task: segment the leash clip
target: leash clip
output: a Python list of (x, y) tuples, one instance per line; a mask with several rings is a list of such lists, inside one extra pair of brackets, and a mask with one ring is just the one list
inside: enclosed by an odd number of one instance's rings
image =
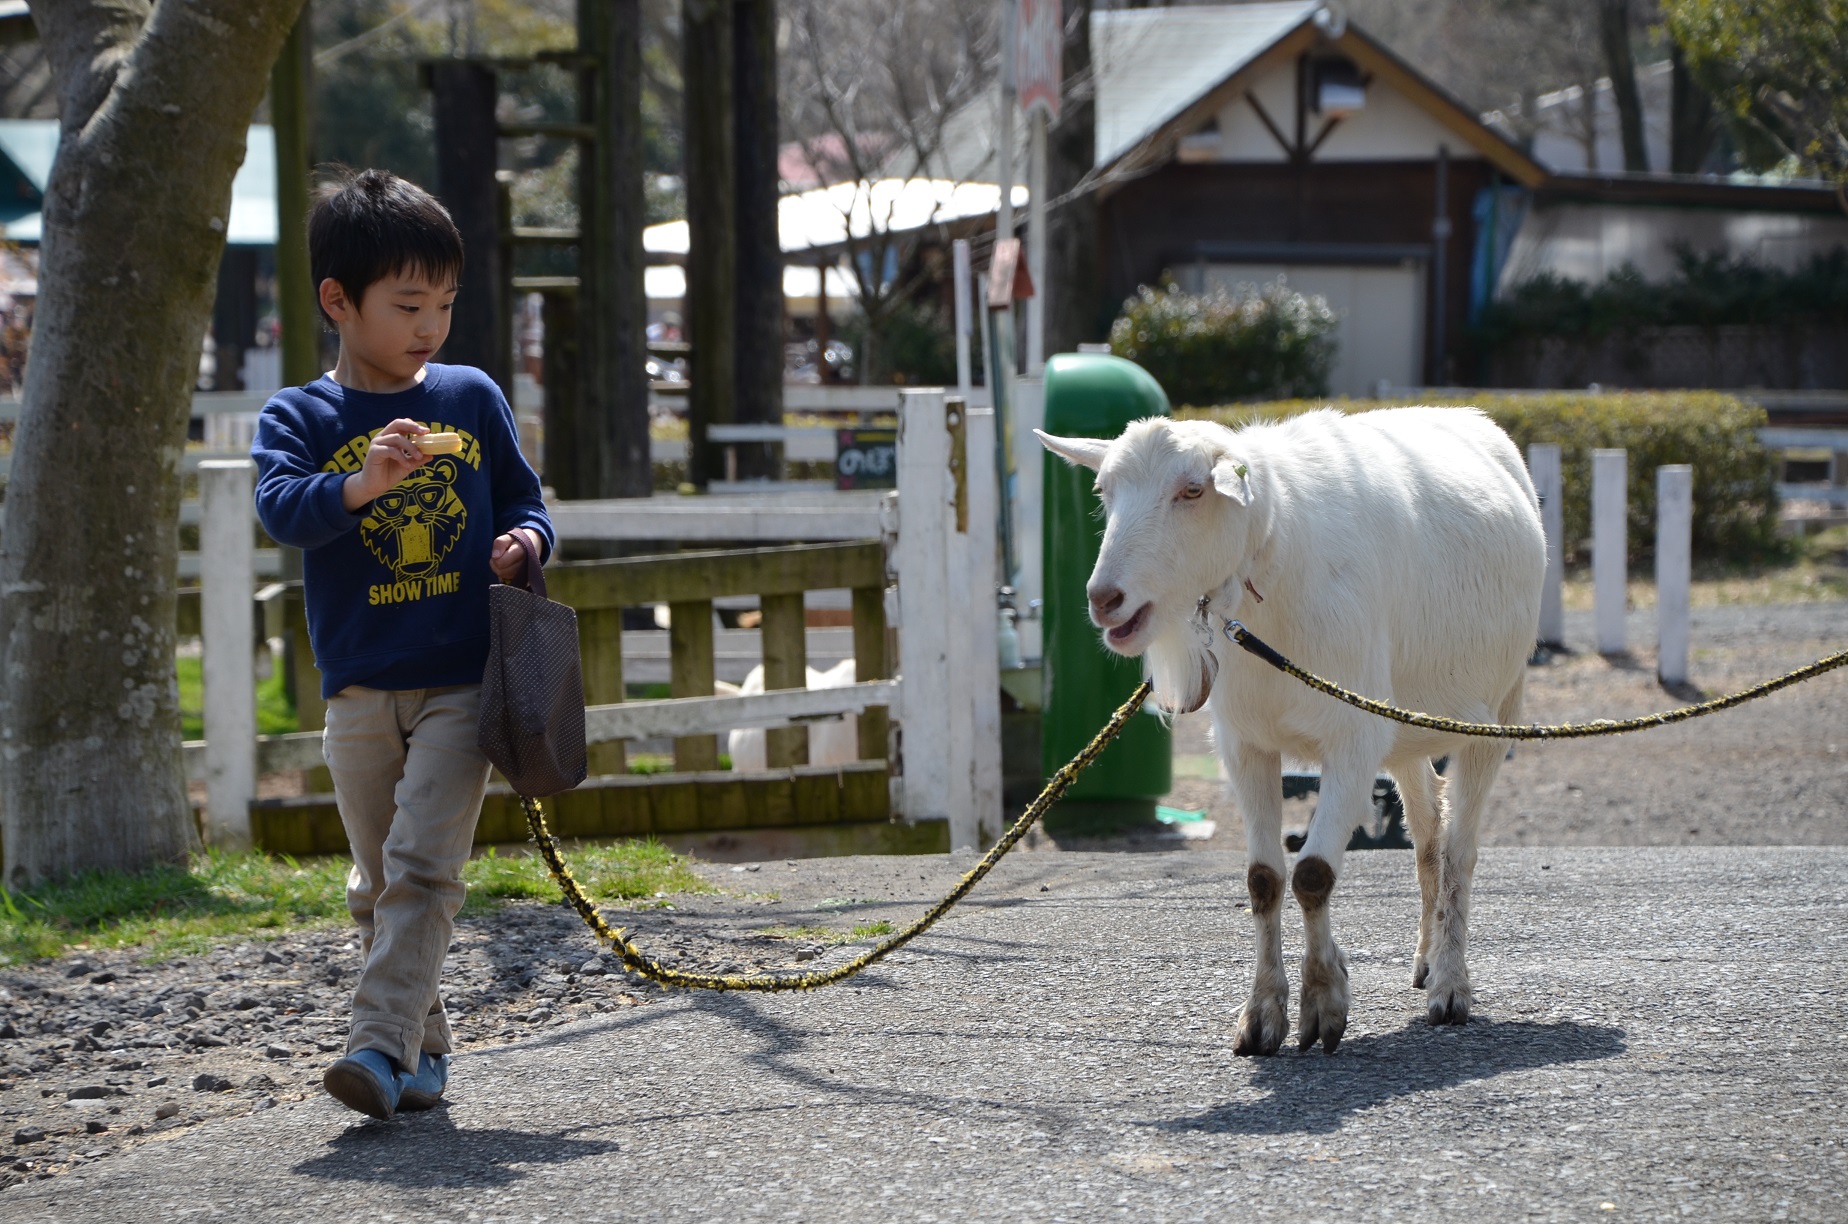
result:
[(1200, 639), (1202, 647), (1210, 652), (1213, 644), (1213, 633), (1209, 616), (1210, 595), (1203, 595), (1197, 600), (1193, 623), (1193, 627)]

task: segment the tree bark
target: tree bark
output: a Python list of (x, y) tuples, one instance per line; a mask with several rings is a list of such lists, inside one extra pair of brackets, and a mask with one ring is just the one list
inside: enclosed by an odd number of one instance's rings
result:
[(1621, 143), (1626, 171), (1645, 172), (1649, 169), (1643, 122), (1642, 105), (1636, 79), (1634, 54), (1631, 39), (1629, 0), (1599, 0), (1600, 37), (1619, 121)]
[(580, 265), (582, 273), (578, 311), (580, 378), (577, 445), (586, 451), (586, 487), (565, 497), (649, 497), (653, 489), (649, 434), (643, 232), (645, 224), (641, 102), (641, 0), (579, 0), (579, 46), (596, 57), (597, 67), (580, 75), (580, 98), (597, 138), (583, 149)]
[(1074, 351), (1078, 343), (1103, 341), (1109, 329), (1109, 307), (1101, 300), (1098, 205), (1095, 192), (1087, 190), (1060, 203), (1055, 203), (1076, 189), (1095, 164), (1095, 102), (1089, 34), (1090, 0), (1064, 0), (1065, 34), (1062, 69), (1065, 85), (1060, 120), (1049, 131), (1048, 198), (1048, 268), (1050, 279), (1059, 289), (1050, 302), (1045, 350), (1048, 355)]
[(689, 239), (686, 273), (690, 359), (688, 479), (703, 490), (712, 480), (725, 478), (723, 448), (708, 443), (709, 426), (736, 422), (735, 359), (737, 266), (737, 199), (735, 187), (734, 50), (733, 0), (683, 0), (683, 72), (687, 127), (684, 153)]
[[(737, 291), (735, 372), (737, 421), (780, 425), (783, 418), (784, 317), (783, 266), (778, 219), (777, 7), (775, 0), (738, 0), (734, 5), (734, 129), (736, 145)], [(737, 447), (739, 476), (773, 478), (780, 474), (779, 448), (766, 444)]]
[(507, 337), (511, 324), (501, 313), (502, 257), (499, 218), (497, 107), (499, 93), (497, 72), (486, 64), (460, 60), (433, 63), (429, 69), (437, 169), (436, 193), (449, 212), (462, 239), (465, 255), (461, 290), (454, 301), (450, 333), (438, 357), (445, 362), (474, 366), (487, 374), (510, 400), (513, 392)]
[(306, 230), (310, 201), (309, 174), (313, 161), (311, 141), (312, 53), (312, 0), (305, 0), (270, 74), (271, 114), (276, 147), (278, 208), (278, 235), (276, 253), (276, 301), (280, 325), (284, 386), (298, 386), (314, 380), (323, 370), (319, 357), (321, 328), (311, 276)]
[(1687, 63), (1685, 54), (1678, 44), (1671, 43), (1671, 104), (1670, 171), (1679, 174), (1697, 174), (1701, 172), (1711, 151), (1718, 132), (1718, 125), (1712, 96), (1694, 79)]
[(224, 240), (232, 179), (245, 154), (247, 127), (300, 0), (198, 0), (151, 5), (144, 0), (34, 0), (32, 12), (59, 86), (61, 139), (45, 196), (35, 336), (14, 450), (0, 568), (0, 797), (7, 880), (16, 887), (97, 867), (130, 870), (182, 857), (198, 843), (183, 772), (174, 655), (178, 507), (191, 392)]

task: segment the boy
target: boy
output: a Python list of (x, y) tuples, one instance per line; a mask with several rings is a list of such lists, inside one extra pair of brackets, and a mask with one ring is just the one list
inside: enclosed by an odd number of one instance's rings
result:
[[(427, 363), (446, 338), (463, 259), (461, 238), (441, 204), (419, 188), (386, 172), (368, 169), (323, 192), (308, 221), (311, 266), (323, 318), (340, 336), (335, 370), (303, 387), (282, 390), (263, 409), (252, 453), (259, 469), (255, 495), (261, 524), (278, 543), (301, 548), (310, 636), (327, 703), (324, 751), (354, 859), (346, 894), (364, 949), (346, 1054), (323, 1075), (327, 1091), (347, 1106), (378, 1118), (435, 1105), (446, 1086), (451, 1038), (438, 987), (490, 767), (476, 745), (479, 695), (489, 644), (487, 589), (495, 579), (518, 581), (530, 539), (548, 556), (554, 539), (535, 474), (519, 453), (512, 414), (498, 387), (476, 369)], [(461, 452), (426, 456), (414, 440), (430, 431), (460, 434)]]

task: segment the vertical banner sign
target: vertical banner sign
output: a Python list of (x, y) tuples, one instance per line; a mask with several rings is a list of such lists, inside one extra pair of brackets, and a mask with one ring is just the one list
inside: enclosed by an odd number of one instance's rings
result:
[(1062, 0), (1018, 0), (1019, 8), (1015, 62), (1019, 104), (1023, 112), (1031, 114), (1036, 107), (1043, 108), (1050, 122), (1059, 119), (1062, 72), (1063, 26)]

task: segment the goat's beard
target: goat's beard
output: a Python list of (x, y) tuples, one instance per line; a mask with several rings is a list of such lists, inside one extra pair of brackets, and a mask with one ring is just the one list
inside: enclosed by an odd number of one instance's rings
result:
[(1164, 714), (1192, 713), (1202, 707), (1210, 696), (1218, 671), (1218, 661), (1209, 646), (1202, 642), (1191, 619), (1182, 618), (1163, 618), (1144, 654), (1146, 674), (1153, 680), (1156, 703)]

